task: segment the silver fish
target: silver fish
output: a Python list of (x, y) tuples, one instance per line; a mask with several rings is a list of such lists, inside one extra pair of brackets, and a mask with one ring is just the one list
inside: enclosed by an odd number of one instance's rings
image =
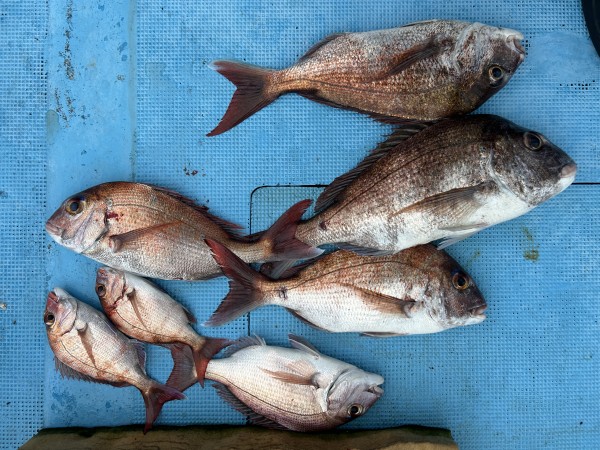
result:
[(322, 330), (332, 332), (357, 332), (377, 337), (432, 333), (455, 327), (480, 323), (485, 319), (486, 302), (470, 276), (447, 254), (431, 245), (413, 247), (391, 256), (361, 256), (345, 251), (336, 251), (319, 259), (313, 263), (295, 267), (283, 274), (281, 279), (273, 280), (253, 270), (222, 245), (213, 241), (207, 241), (224, 272), (230, 279), (230, 292), (205, 324), (209, 326), (221, 325), (260, 306), (277, 305), (284, 307), (302, 321)]
[(400, 129), (354, 169), (333, 181), (317, 200), (314, 217), (298, 226), (296, 237), (309, 245), (318, 246), (332, 244), (367, 255), (391, 254), (416, 245), (437, 241), (443, 248), (490, 226), (518, 217), (566, 189), (575, 180), (576, 164), (569, 156), (539, 133), (525, 129), (495, 115), (473, 115), (446, 120), (425, 128)]
[(308, 247), (294, 238), (297, 223), (310, 204), (309, 200), (299, 202), (282, 215), (270, 229), (246, 239), (237, 233), (240, 227), (210, 214), (207, 208), (196, 204), (191, 200), (170, 190), (140, 183), (122, 182), (111, 182), (95, 186), (66, 199), (46, 223), (46, 230), (57, 243), (111, 267), (153, 278), (187, 280), (200, 280), (219, 276), (220, 272), (203, 240), (208, 237), (223, 243), (248, 262), (260, 262), (309, 257), (322, 253), (317, 249)]
[(364, 415), (383, 393), (383, 389), (379, 387), (385, 380), (379, 375), (366, 372), (354, 366), (322, 354), (306, 341), (299, 337), (290, 335), (290, 342), (294, 349), (269, 346), (262, 339), (249, 337), (241, 339), (237, 345), (228, 348), (228, 357), (211, 360), (206, 371), (206, 378), (218, 382), (215, 386), (219, 395), (241, 413), (247, 415), (253, 424), (274, 428), (281, 428), (305, 432), (331, 429)]
[[(152, 282), (132, 274), (120, 270), (104, 267), (97, 270), (95, 289), (105, 313), (121, 332), (140, 341), (161, 345), (178, 343), (188, 346), (192, 349), (199, 382), (203, 385), (205, 368), (209, 360), (229, 342), (224, 339), (209, 338), (201, 336), (192, 328), (191, 324), (196, 322), (195, 317), (185, 308)], [(177, 350), (177, 346), (170, 346), (171, 351)]]
[(428, 121), (471, 112), (505, 86), (525, 57), (525, 52), (520, 43), (524, 36), (518, 31), (475, 23), (446, 20), (431, 20), (414, 23), (397, 28), (365, 32), (333, 34), (315, 45), (294, 66), (281, 70), (271, 70), (232, 61), (216, 61), (210, 66), (229, 79), (237, 87), (227, 111), (219, 124), (208, 136), (220, 134), (230, 129), (286, 93), (296, 93), (315, 101), (368, 114), (376, 119), (391, 122), (414, 121)]
[(44, 317), (49, 344), (56, 358), (56, 367), (64, 377), (109, 384), (119, 387), (132, 385), (138, 389), (142, 395), (146, 406), (146, 421), (144, 432), (148, 431), (158, 416), (165, 402), (186, 397), (174, 388), (163, 385), (148, 377), (145, 370), (146, 355), (142, 345), (130, 339), (117, 330), (102, 313), (73, 297), (60, 288), (56, 288), (48, 295)]

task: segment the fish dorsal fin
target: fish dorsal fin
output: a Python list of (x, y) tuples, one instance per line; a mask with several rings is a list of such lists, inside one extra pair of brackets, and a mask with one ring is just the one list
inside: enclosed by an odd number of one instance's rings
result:
[(241, 338), (236, 341), (230, 346), (227, 349), (223, 354), (224, 357), (229, 357), (241, 350), (248, 347), (255, 346), (266, 346), (264, 339), (258, 336), (254, 335), (255, 336), (245, 336)]
[(340, 33), (335, 33), (328, 36), (323, 39), (315, 44), (300, 58), (299, 58), (298, 62), (302, 62), (310, 57), (321, 48), (339, 37), (348, 34), (342, 32)]
[(295, 265), (290, 266), (290, 264), (294, 264), (296, 261), (291, 260), (287, 261), (281, 261), (265, 263), (261, 265), (259, 271), (264, 275), (272, 279), (287, 279), (297, 275), (303, 270), (315, 263), (326, 255), (320, 255), (316, 257)]
[(219, 226), (232, 238), (241, 238), (240, 231), (243, 227), (237, 224), (225, 220), (208, 212), (209, 208), (203, 205), (198, 204), (193, 200), (174, 191), (161, 187), (153, 185), (149, 185), (154, 189), (179, 201), (192, 208)]
[(217, 393), (224, 401), (232, 406), (236, 410), (247, 417), (249, 421), (253, 424), (275, 429), (287, 430), (287, 428), (257, 413), (239, 399), (224, 385), (214, 381), (212, 387), (217, 391)]
[(63, 378), (73, 379), (101, 384), (107, 384), (119, 387), (127, 385), (127, 383), (113, 382), (109, 382), (102, 380), (96, 379), (90, 376), (77, 371), (69, 366), (62, 362), (55, 356), (55, 366), (56, 370), (60, 373)]
[(429, 126), (431, 123), (417, 122), (410, 122), (405, 125), (398, 127), (382, 142), (364, 159), (353, 169), (346, 173), (336, 178), (321, 194), (318, 198), (315, 205), (315, 214), (322, 212), (334, 203), (340, 200), (346, 188), (353, 182), (363, 173), (400, 144)]
[(316, 358), (320, 358), (320, 353), (309, 341), (302, 337), (294, 334), (289, 334), (288, 337), (291, 346), (296, 349), (306, 352), (310, 354)]

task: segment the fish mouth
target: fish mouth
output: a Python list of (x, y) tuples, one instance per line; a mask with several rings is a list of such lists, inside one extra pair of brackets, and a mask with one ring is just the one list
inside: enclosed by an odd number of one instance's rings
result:
[(373, 385), (372, 387), (371, 385), (367, 391), (379, 397), (384, 393), (384, 390), (380, 387), (377, 385)]
[(45, 223), (45, 227), (46, 231), (54, 238), (62, 239), (62, 235), (64, 231), (64, 230), (56, 225), (49, 221)]
[(560, 178), (563, 179), (567, 179), (574, 178), (576, 174), (577, 170), (577, 165), (574, 163), (568, 163), (561, 168), (560, 173)]
[(485, 319), (487, 317), (484, 313), (487, 308), (487, 304), (483, 304), (474, 307), (469, 310), (470, 313), (472, 317)]

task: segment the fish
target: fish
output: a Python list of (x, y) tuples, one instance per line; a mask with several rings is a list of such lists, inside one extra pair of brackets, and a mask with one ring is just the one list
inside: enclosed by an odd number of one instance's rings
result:
[(435, 242), (442, 249), (493, 225), (521, 216), (566, 189), (575, 179), (577, 165), (567, 154), (538, 132), (526, 129), (498, 116), (488, 115), (471, 115), (443, 120), (429, 126), (400, 128), (394, 132), (355, 168), (337, 178), (321, 193), (315, 205), (315, 216), (297, 225), (296, 238), (312, 246), (330, 244), (365, 255), (383, 255), (395, 253), (417, 245)]
[(320, 330), (337, 333), (344, 332), (357, 332), (367, 336), (380, 337), (434, 333), (455, 327), (481, 323), (485, 318), (486, 302), (471, 276), (445, 252), (438, 250), (432, 245), (417, 246), (389, 256), (361, 256), (348, 251), (340, 250), (292, 268), (275, 280), (253, 270), (217, 241), (208, 241), (215, 258), (229, 279), (229, 293), (204, 325), (217, 326), (228, 322), (260, 306), (275, 305), (284, 307), (298, 319)]
[(448, 20), (428, 20), (390, 29), (364, 32), (332, 34), (316, 44), (292, 66), (282, 70), (273, 70), (234, 61), (220, 60), (212, 62), (210, 67), (225, 77), (237, 87), (230, 104), (220, 123), (207, 136), (213, 136), (226, 132), (286, 93), (295, 93), (317, 102), (367, 114), (379, 121), (395, 123), (415, 121), (430, 121), (471, 112), (506, 85), (524, 59), (525, 51), (521, 44), (524, 36), (518, 31), (476, 23)]
[[(198, 334), (190, 325), (197, 322), (192, 313), (172, 298), (162, 289), (150, 281), (130, 273), (107, 267), (97, 269), (95, 290), (106, 315), (121, 332), (139, 341), (160, 345), (169, 344), (180, 344), (191, 347), (199, 383), (204, 385), (204, 373), (209, 360), (224, 347), (228, 344), (229, 340), (204, 337)], [(171, 352), (176, 351), (178, 346), (169, 346)]]
[(92, 187), (67, 198), (48, 220), (45, 226), (47, 231), (54, 241), (61, 245), (110, 267), (151, 278), (170, 280), (203, 280), (222, 275), (204, 242), (205, 238), (215, 239), (227, 246), (247, 262), (258, 262), (311, 257), (320, 254), (321, 250), (307, 246), (294, 238), (295, 229), (302, 215), (312, 202), (308, 200), (299, 202), (287, 211), (267, 231), (244, 238), (239, 233), (239, 226), (226, 221), (208, 212), (208, 208), (198, 205), (192, 200), (170, 190), (146, 184), (129, 182), (109, 182)]
[(382, 376), (364, 371), (354, 366), (322, 354), (307, 341), (298, 336), (288, 335), (292, 348), (269, 346), (260, 337), (244, 337), (227, 350), (226, 357), (212, 360), (207, 367), (206, 378), (213, 381), (218, 394), (238, 411), (247, 416), (252, 424), (273, 428), (307, 432), (331, 429), (364, 415), (383, 394), (383, 390), (380, 386), (385, 381)]
[(181, 392), (171, 387), (159, 383), (148, 376), (145, 369), (146, 356), (143, 344), (128, 338), (114, 327), (104, 314), (83, 302), (79, 301), (61, 288), (54, 288), (48, 295), (44, 315), (44, 320), (49, 344), (55, 356), (56, 367), (63, 377), (112, 385), (117, 387), (134, 386), (141, 392), (146, 408), (146, 419), (144, 434), (149, 430), (166, 402), (186, 398)]

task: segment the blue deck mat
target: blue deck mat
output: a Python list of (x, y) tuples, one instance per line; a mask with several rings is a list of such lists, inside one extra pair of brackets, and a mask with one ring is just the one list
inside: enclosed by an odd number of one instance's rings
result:
[[(285, 96), (228, 133), (210, 139), (204, 136), (217, 124), (229, 102), (234, 86), (206, 66), (216, 58), (233, 58), (277, 69), (291, 64), (313, 44), (332, 32), (378, 29), (431, 18), (449, 18), (479, 21), (523, 31), (529, 56), (506, 88), (481, 108), (542, 132), (578, 161), (577, 184), (524, 217), (496, 226), (450, 248), (450, 252), (471, 273), (489, 302), (488, 319), (480, 325), (430, 335), (377, 340), (351, 334), (331, 335), (309, 329), (280, 308), (267, 307), (217, 329), (199, 329), (206, 334), (231, 338), (255, 332), (275, 344), (284, 344), (289, 331), (308, 337), (323, 352), (385, 376), (385, 394), (367, 415), (349, 424), (348, 428), (386, 427), (410, 423), (450, 428), (461, 449), (597, 448), (600, 437), (599, 275), (600, 175), (600, 62), (587, 35), (578, 1), (458, 1), (442, 2), (364, 0), (167, 2), (157, 0), (76, 2), (68, 0), (24, 4), (13, 0), (0, 4), (0, 253), (0, 448), (15, 448), (43, 427), (112, 425), (144, 422), (143, 402), (137, 390), (61, 379), (55, 371), (42, 320), (46, 292), (54, 286), (62, 286), (81, 299), (98, 307), (93, 288), (97, 264), (56, 245), (44, 234), (43, 223), (67, 195), (106, 180), (133, 180), (167, 186), (208, 205), (214, 213), (254, 231), (267, 227), (295, 200), (317, 197), (320, 188), (361, 160), (389, 129), (358, 114), (326, 107), (293, 95)], [(188, 400), (167, 404), (158, 424), (242, 424), (245, 420), (217, 397), (212, 388), (187, 390)], [(228, 290), (225, 278), (199, 283), (163, 282), (159, 283), (205, 321)], [(165, 381), (172, 363), (165, 349), (150, 347), (148, 372)]]

